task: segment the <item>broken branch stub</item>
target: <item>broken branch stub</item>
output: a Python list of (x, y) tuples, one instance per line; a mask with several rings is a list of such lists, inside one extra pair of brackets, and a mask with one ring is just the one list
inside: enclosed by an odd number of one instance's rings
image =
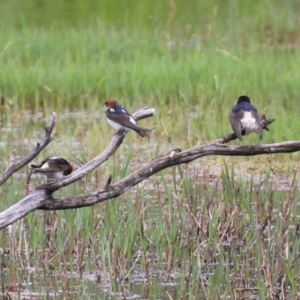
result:
[[(112, 156), (121, 144), (126, 135), (125, 131), (119, 130), (113, 137), (110, 143), (103, 152), (79, 169), (64, 178), (55, 182), (45, 184), (41, 186), (35, 191), (6, 210), (0, 213), (0, 229), (20, 219), (36, 209), (51, 210), (78, 208), (88, 206), (117, 197), (130, 189), (142, 181), (150, 177), (160, 171), (173, 166), (188, 163), (194, 160), (208, 155), (241, 156), (247, 156), (277, 153), (284, 153), (300, 151), (300, 141), (269, 144), (240, 146), (226, 145), (224, 144), (236, 138), (233, 133), (209, 143), (204, 144), (199, 147), (182, 151), (175, 149), (167, 154), (155, 158), (150, 161), (143, 164), (140, 168), (114, 184), (112, 184), (112, 179), (110, 176), (102, 190), (86, 194), (53, 199), (52, 194), (55, 191), (76, 181), (85, 176), (99, 166), (111, 156)], [(144, 108), (132, 115), (137, 121), (155, 115), (155, 109)], [(264, 116), (263, 126), (266, 130), (268, 125), (275, 121), (274, 119), (267, 120)]]
[(16, 161), (16, 154), (15, 150), (13, 151), (11, 156), (7, 165), (7, 169), (5, 171), (0, 177), (0, 185), (1, 185), (6, 182), (8, 178), (9, 178), (16, 172), (26, 165), (36, 157), (53, 139), (53, 137), (51, 137), (51, 134), (55, 125), (56, 121), (56, 114), (54, 111), (53, 113), (49, 123), (45, 128), (45, 135), (43, 141), (42, 141), (36, 145), (32, 152), (25, 157), (20, 160), (21, 161)]

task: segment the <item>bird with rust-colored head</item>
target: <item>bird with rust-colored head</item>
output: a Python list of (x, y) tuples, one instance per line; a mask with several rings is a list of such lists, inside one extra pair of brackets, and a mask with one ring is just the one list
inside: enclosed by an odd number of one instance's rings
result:
[(134, 131), (142, 137), (149, 136), (149, 135), (151, 131), (152, 130), (144, 128), (138, 125), (132, 115), (121, 105), (114, 99), (109, 99), (104, 102), (106, 108), (105, 112), (107, 119), (108, 123), (114, 128), (118, 130), (122, 129), (125, 130), (130, 131)]
[(43, 175), (47, 176), (47, 182), (55, 180), (60, 179), (64, 176), (68, 175), (73, 171), (73, 167), (72, 166), (68, 161), (63, 158), (59, 157), (49, 157), (37, 165), (32, 164), (29, 166), (33, 169), (33, 173), (39, 173)]
[(256, 107), (252, 105), (249, 97), (244, 95), (239, 97), (236, 104), (232, 109), (229, 115), (229, 119), (233, 130), (237, 138), (241, 140), (243, 135), (247, 135), (253, 132), (257, 133), (262, 140), (263, 136), (263, 131), (260, 117), (258, 114)]

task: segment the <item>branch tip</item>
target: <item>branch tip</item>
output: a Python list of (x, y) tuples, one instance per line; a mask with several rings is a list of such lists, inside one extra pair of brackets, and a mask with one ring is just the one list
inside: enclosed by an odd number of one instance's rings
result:
[(16, 153), (17, 152), (13, 151), (9, 160), (7, 163), (7, 168), (5, 172), (0, 176), (0, 186), (14, 173), (26, 165), (36, 157), (53, 139), (51, 136), (51, 133), (55, 124), (56, 120), (56, 114), (54, 111), (48, 126), (45, 129), (45, 134), (44, 139), (40, 142), (37, 143), (35, 148), (26, 156), (18, 161), (16, 159)]
[(57, 117), (55, 112), (53, 112), (50, 120), (48, 125), (45, 128), (46, 133), (46, 137), (49, 137), (50, 136), (56, 122), (56, 119)]
[(15, 148), (12, 152), (10, 157), (7, 163), (7, 169), (9, 169), (16, 161), (16, 152)]

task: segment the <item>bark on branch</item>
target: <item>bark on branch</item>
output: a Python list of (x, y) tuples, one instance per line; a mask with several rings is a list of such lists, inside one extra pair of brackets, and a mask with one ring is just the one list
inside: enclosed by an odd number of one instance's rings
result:
[[(248, 156), (266, 154), (295, 152), (300, 150), (300, 141), (258, 145), (238, 146), (224, 145), (230, 141), (236, 139), (235, 135), (231, 134), (196, 148), (183, 151), (175, 149), (165, 155), (160, 156), (144, 164), (137, 170), (111, 186), (111, 176), (102, 190), (82, 195), (77, 195), (54, 199), (51, 194), (57, 190), (78, 180), (86, 175), (100, 165), (112, 155), (118, 148), (121, 144), (126, 134), (124, 131), (120, 131), (114, 135), (108, 147), (99, 155), (78, 170), (61, 180), (53, 183), (48, 183), (41, 186), (35, 191), (23, 199), (0, 214), (0, 229), (5, 227), (28, 214), (36, 209), (51, 210), (78, 208), (93, 205), (100, 202), (117, 197), (139, 183), (160, 171), (172, 166), (190, 162), (204, 156), (211, 155)], [(135, 119), (138, 120), (152, 116), (156, 110), (146, 108), (134, 114)], [(274, 119), (267, 120), (264, 114), (262, 120), (264, 129), (268, 130), (267, 126), (272, 123)]]
[(53, 113), (49, 123), (45, 128), (45, 135), (44, 139), (41, 143), (37, 143), (37, 144), (33, 151), (28, 155), (19, 161), (17, 163), (16, 158), (16, 153), (14, 149), (13, 151), (7, 165), (7, 169), (5, 171), (0, 177), (0, 186), (7, 181), (8, 178), (13, 174), (26, 165), (36, 157), (53, 139), (53, 137), (51, 137), (51, 134), (56, 122), (56, 115), (54, 111)]
[[(109, 145), (103, 152), (82, 167), (61, 180), (45, 184), (37, 188), (38, 189), (6, 210), (0, 213), (0, 229), (1, 229), (11, 224), (25, 216), (29, 213), (44, 206), (47, 200), (53, 201), (52, 194), (55, 191), (80, 179), (88, 174), (108, 159), (120, 146), (126, 134), (124, 130), (119, 130), (113, 137)], [(146, 107), (132, 114), (136, 121), (153, 116), (155, 113), (155, 109)], [(46, 140), (47, 133), (49, 133), (49, 137), (54, 126), (56, 117), (54, 112), (52, 119), (54, 123), (50, 123), (46, 128), (46, 134), (42, 146), (45, 147), (52, 139)], [(40, 151), (31, 158), (33, 159)], [(34, 151), (39, 147), (39, 143)], [(49, 142), (44, 145), (47, 141)]]

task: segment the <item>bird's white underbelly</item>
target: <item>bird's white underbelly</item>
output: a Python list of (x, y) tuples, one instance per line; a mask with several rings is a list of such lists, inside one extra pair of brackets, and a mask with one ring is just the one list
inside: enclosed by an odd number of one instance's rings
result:
[(49, 178), (58, 179), (59, 179), (65, 176), (61, 173), (63, 172), (54, 172), (48, 175)]
[(132, 131), (133, 130), (127, 127), (125, 127), (116, 122), (113, 121), (108, 118), (107, 119), (108, 123), (114, 128), (117, 130), (123, 129), (128, 131)]
[(47, 161), (46, 163), (44, 163), (41, 167), (41, 169), (48, 169), (49, 167), (49, 165)]
[(245, 112), (243, 117), (240, 122), (241, 122), (242, 127), (245, 131), (245, 133), (246, 135), (252, 132), (258, 132), (258, 125), (255, 118), (253, 116), (251, 112)]
[(50, 171), (44, 170), (42, 167), (40, 170), (36, 170), (36, 174), (40, 174), (46, 176), (47, 176), (49, 182), (49, 180), (52, 180), (61, 179), (63, 176), (62, 171), (58, 171), (56, 172), (49, 170)]

